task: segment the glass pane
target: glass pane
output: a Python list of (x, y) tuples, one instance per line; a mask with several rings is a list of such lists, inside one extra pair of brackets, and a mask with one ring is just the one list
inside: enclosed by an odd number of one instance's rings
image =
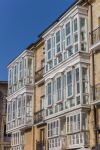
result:
[(70, 34), (70, 22), (66, 24), (66, 35)]
[(51, 83), (48, 84), (48, 90), (47, 88), (48, 92), (48, 105), (52, 104), (51, 103)]
[(60, 32), (59, 30), (56, 34), (56, 43), (60, 42)]
[(48, 59), (51, 59), (51, 51), (49, 51), (48, 54)]
[(76, 104), (79, 105), (80, 103), (80, 96), (76, 97)]
[(74, 21), (74, 32), (77, 31), (77, 18), (75, 18)]
[(51, 37), (48, 41), (47, 39), (47, 50), (51, 49)]
[(87, 68), (84, 68), (83, 66), (82, 71), (82, 80), (87, 80), (88, 79), (87, 74)]
[(67, 72), (67, 84), (73, 83), (72, 82), (72, 71), (68, 71), (70, 72)]
[(73, 53), (73, 49), (71, 48), (69, 49), (68, 50), (68, 57), (70, 57)]
[(75, 50), (75, 54), (78, 50), (78, 44), (75, 44), (74, 48)]
[(79, 68), (77, 68), (76, 71), (76, 81), (79, 81)]
[(66, 44), (68, 47), (71, 43), (71, 37), (69, 35), (66, 39)]
[(83, 97), (83, 104), (88, 104), (88, 97), (89, 96), (85, 95)]
[(85, 27), (85, 18), (80, 18), (80, 25), (81, 29)]
[(57, 47), (57, 53), (60, 52), (60, 44), (61, 43), (57, 44), (56, 49)]

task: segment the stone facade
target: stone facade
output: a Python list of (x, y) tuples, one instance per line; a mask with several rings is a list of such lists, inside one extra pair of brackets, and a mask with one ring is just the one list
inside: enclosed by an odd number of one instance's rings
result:
[(6, 101), (7, 92), (7, 88), (8, 84), (7, 81), (0, 81), (0, 150), (6, 150), (4, 149), (9, 150), (10, 150), (11, 139), (11, 135), (7, 135), (6, 132), (6, 112), (7, 114), (6, 110), (7, 100)]

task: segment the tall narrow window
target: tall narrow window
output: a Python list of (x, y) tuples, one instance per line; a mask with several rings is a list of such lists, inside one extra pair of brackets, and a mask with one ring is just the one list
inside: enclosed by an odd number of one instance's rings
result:
[(87, 47), (86, 40), (86, 19), (84, 18), (80, 18), (80, 27), (81, 41), (81, 51), (86, 51)]
[(17, 66), (15, 66), (14, 69), (14, 84), (16, 84), (17, 80)]
[(74, 51), (77, 52), (78, 50), (78, 25), (77, 18), (75, 18), (73, 22), (73, 30), (74, 42), (73, 40), (74, 44)]
[(83, 67), (82, 70), (82, 78), (83, 92), (83, 104), (88, 104), (88, 79), (87, 68)]
[(32, 74), (33, 76), (32, 69), (32, 59), (30, 58), (28, 58), (28, 83), (32, 83)]
[(67, 117), (67, 133), (71, 132), (70, 131), (70, 125), (69, 122), (70, 124), (69, 120), (70, 122), (69, 117)]
[(72, 96), (72, 71), (68, 71), (70, 72), (67, 72), (67, 93), (68, 97), (71, 96)]
[(26, 109), (27, 117), (33, 116), (32, 115), (32, 96), (31, 95), (27, 95), (26, 98)]
[(79, 74), (79, 68), (77, 68), (76, 71), (76, 93), (79, 94), (80, 92), (80, 87)]
[(17, 102), (13, 101), (13, 109), (12, 107), (13, 111), (12, 118), (15, 119), (16, 107), (16, 103)]
[(50, 60), (52, 56), (51, 49), (52, 48), (51, 45), (51, 38), (47, 40), (47, 59)]
[(57, 79), (57, 101), (61, 100), (61, 77), (60, 77), (58, 78)]
[(18, 98), (18, 106), (17, 104), (18, 108), (18, 117), (21, 117), (21, 111), (22, 113), (21, 104), (21, 98), (22, 97)]
[(23, 76), (23, 63), (24, 62), (20, 61), (19, 68), (19, 80), (22, 80)]
[(12, 92), (12, 70), (9, 70), (9, 82), (8, 80), (9, 88), (9, 94), (13, 93)]
[(51, 92), (51, 83), (48, 83), (47, 88), (47, 93), (48, 101), (48, 105), (51, 105), (52, 101), (51, 103), (51, 95), (52, 97)]
[(8, 107), (8, 114), (7, 112), (8, 116), (8, 122), (11, 121), (11, 104), (9, 102)]
[(65, 27), (66, 29), (66, 47), (70, 46), (71, 42), (71, 25), (70, 24), (72, 23), (68, 22)]
[(77, 130), (80, 130), (80, 124), (81, 126), (80, 121), (80, 114), (78, 114), (77, 117)]
[(87, 68), (82, 68), (82, 75), (83, 87), (83, 93), (88, 93), (88, 81), (87, 72)]
[(70, 116), (70, 131), (72, 134), (73, 130), (73, 116)]
[(60, 41), (61, 37), (60, 36), (60, 31), (56, 32), (56, 53), (59, 53), (61, 51), (61, 47), (60, 43), (61, 39)]

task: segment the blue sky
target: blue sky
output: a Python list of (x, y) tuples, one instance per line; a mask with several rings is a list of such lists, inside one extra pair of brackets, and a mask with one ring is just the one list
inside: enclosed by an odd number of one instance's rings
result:
[(70, 4), (74, 2), (74, 0), (0, 0), (0, 80), (7, 80), (7, 66), (10, 61), (14, 58), (29, 45), (36, 40), (38, 35), (60, 15)]

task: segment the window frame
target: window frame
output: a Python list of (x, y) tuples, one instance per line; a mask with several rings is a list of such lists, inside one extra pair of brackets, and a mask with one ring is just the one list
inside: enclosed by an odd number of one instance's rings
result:
[[(55, 47), (56, 53), (55, 52), (56, 56), (61, 53), (62, 49), (61, 51), (61, 39), (62, 41), (61, 33), (61, 29), (59, 28), (60, 29), (56, 30), (55, 34), (54, 38), (55, 36)], [(58, 43), (56, 40), (57, 40), (57, 36), (56, 35), (59, 31), (60, 33), (59, 32), (60, 37), (60, 41)], [(60, 45), (60, 51), (57, 52), (57, 46)]]
[[(64, 29), (65, 27), (65, 48), (68, 49), (72, 44), (72, 22), (70, 18), (65, 24)], [(70, 32), (67, 36), (66, 33), (66, 26), (69, 22), (70, 24)], [(70, 44), (67, 45), (67, 40), (70, 36)]]

